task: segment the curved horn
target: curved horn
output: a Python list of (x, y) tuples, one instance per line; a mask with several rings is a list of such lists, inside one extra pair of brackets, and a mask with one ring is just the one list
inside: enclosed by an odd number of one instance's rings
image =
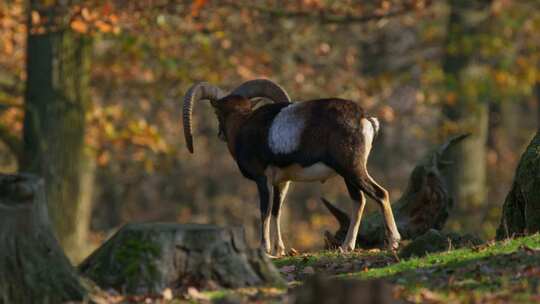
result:
[(193, 147), (192, 124), (192, 119), (193, 103), (202, 99), (214, 101), (220, 99), (226, 95), (224, 91), (217, 87), (205, 82), (201, 82), (191, 86), (187, 92), (184, 97), (183, 112), (183, 117), (184, 135), (188, 150), (192, 153), (194, 152)]
[(246, 81), (231, 92), (230, 95), (238, 95), (243, 96), (249, 99), (257, 97), (263, 97), (267, 98), (271, 100), (275, 103), (284, 102), (292, 102), (286, 91), (281, 86), (270, 80), (266, 79), (256, 79), (254, 80)]

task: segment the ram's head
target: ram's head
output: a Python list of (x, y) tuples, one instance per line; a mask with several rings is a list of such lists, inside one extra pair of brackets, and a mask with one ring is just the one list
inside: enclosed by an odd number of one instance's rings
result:
[(241, 110), (246, 111), (252, 111), (257, 103), (262, 99), (267, 99), (275, 103), (286, 102), (291, 102), (287, 93), (282, 87), (271, 81), (266, 79), (255, 79), (244, 83), (228, 93), (218, 87), (206, 82), (201, 82), (194, 85), (188, 90), (184, 97), (183, 116), (184, 134), (187, 147), (190, 152), (194, 153), (192, 131), (193, 125), (192, 120), (193, 104), (200, 100), (209, 101), (215, 110), (219, 123), (219, 133), (218, 135), (221, 139), (226, 140), (225, 125), (225, 116), (231, 112)]

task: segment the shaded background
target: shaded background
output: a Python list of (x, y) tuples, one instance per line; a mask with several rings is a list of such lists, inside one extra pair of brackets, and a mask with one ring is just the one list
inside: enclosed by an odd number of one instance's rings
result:
[[(70, 258), (80, 259), (119, 226), (130, 221), (168, 221), (244, 225), (251, 244), (257, 244), (259, 224), (258, 199), (255, 184), (242, 177), (223, 143), (217, 137), (217, 121), (209, 105), (195, 105), (195, 155), (190, 155), (185, 147), (181, 122), (181, 100), (189, 85), (204, 80), (228, 90), (252, 78), (267, 77), (283, 85), (295, 101), (326, 97), (350, 98), (381, 119), (382, 128), (369, 160), (371, 175), (390, 191), (392, 202), (404, 191), (410, 170), (426, 151), (455, 133), (472, 132), (473, 136), (453, 154), (454, 163), (449, 182), (457, 201), (446, 229), (472, 233), (487, 238), (494, 237), (504, 197), (508, 191), (519, 156), (538, 127), (540, 115), (540, 52), (540, 2), (531, 0), (450, 1), (332, 1), (318, 0), (276, 1), (32, 1), (7, 0), (0, 5), (0, 172), (30, 171), (41, 174), (49, 159), (36, 169), (30, 166), (40, 149), (28, 143), (42, 140), (59, 159), (78, 152), (85, 157), (70, 161), (81, 181), (77, 198), (48, 199), (57, 227), (73, 223), (57, 231), (60, 239), (76, 230), (76, 246), (62, 242)], [(60, 78), (73, 80), (74, 101), (84, 100), (79, 124), (85, 145), (77, 152), (63, 141), (63, 136), (28, 136), (29, 105), (51, 104), (59, 98), (32, 100), (32, 87), (38, 96), (47, 90), (29, 75), (43, 72), (35, 62), (62, 62), (77, 58), (72, 70), (61, 69)], [(344, 184), (338, 177), (323, 184), (293, 184), (285, 205), (284, 238), (286, 245), (303, 250), (322, 248), (324, 230), (333, 230), (337, 225), (318, 199), (323, 195), (347, 210), (350, 204)], [(79, 51), (49, 54), (38, 47), (43, 37), (62, 42), (56, 48)], [(50, 135), (56, 131), (47, 122), (37, 125)], [(47, 181), (63, 173), (48, 172)], [(70, 130), (71, 121), (62, 126)], [(54, 205), (61, 199), (66, 205)], [(367, 211), (376, 211), (372, 203)]]

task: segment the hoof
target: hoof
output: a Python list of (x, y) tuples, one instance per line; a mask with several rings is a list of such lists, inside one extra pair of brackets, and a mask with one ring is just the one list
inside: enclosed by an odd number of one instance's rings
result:
[(397, 251), (399, 249), (400, 245), (400, 238), (393, 238), (395, 239), (391, 239), (389, 243), (389, 250), (393, 251)]
[(265, 256), (270, 259), (276, 259), (280, 257), (278, 256), (276, 256), (265, 252)]
[(353, 248), (349, 246), (342, 245), (338, 247), (339, 252), (342, 253), (349, 253), (354, 251), (354, 248)]

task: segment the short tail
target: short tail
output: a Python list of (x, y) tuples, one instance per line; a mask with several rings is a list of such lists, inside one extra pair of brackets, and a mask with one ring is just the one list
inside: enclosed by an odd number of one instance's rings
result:
[(367, 117), (367, 119), (371, 124), (374, 130), (374, 135), (377, 136), (379, 132), (380, 128), (380, 124), (378, 119), (375, 117)]

